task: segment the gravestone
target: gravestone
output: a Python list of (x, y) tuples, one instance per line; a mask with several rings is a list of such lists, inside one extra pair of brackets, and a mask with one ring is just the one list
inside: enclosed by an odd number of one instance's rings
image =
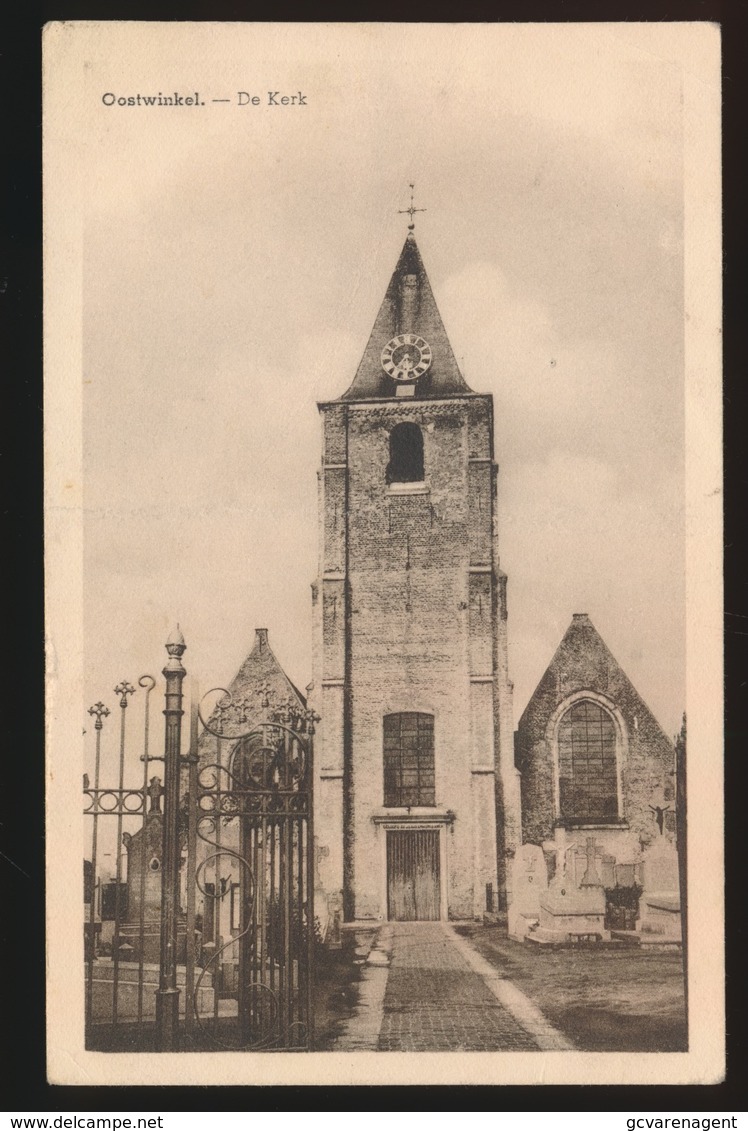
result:
[(678, 859), (675, 845), (664, 837), (659, 837), (645, 853), (643, 862), (644, 884), (645, 892), (671, 892), (678, 891), (679, 884), (678, 877)]
[(531, 928), (539, 919), (541, 894), (547, 890), (547, 870), (543, 850), (539, 845), (525, 844), (520, 847), (511, 863), (511, 874), (513, 898), (508, 913), (508, 932), (510, 937), (521, 941), (525, 938)]
[(585, 854), (586, 862), (585, 870), (579, 886), (589, 888), (597, 888), (602, 887), (602, 882), (599, 874), (597, 865), (598, 857), (602, 855), (597, 849), (594, 837), (587, 837)]
[(574, 853), (570, 867), (564, 868), (547, 891), (542, 893), (540, 900), (539, 927), (527, 935), (530, 940), (540, 944), (569, 944), (580, 938), (595, 941), (607, 940), (610, 936), (604, 925), (606, 905), (605, 895), (597, 865), (598, 852), (594, 837), (587, 837), (584, 858), (584, 870), (579, 879), (579, 886), (575, 883), (579, 870), (579, 852)]
[[(589, 868), (588, 849), (586, 844), (577, 844), (569, 854), (569, 860), (572, 883), (575, 887), (582, 887)], [(593, 857), (594, 873), (597, 877), (598, 883), (601, 879), (602, 871), (603, 852), (601, 848), (595, 844)], [(586, 838), (586, 841), (593, 840), (595, 838)]]
[(615, 865), (615, 882), (618, 886), (625, 887), (630, 887), (634, 885), (635, 881), (635, 865), (632, 863), (621, 863)]
[(601, 862), (601, 872), (600, 870), (602, 884), (605, 889), (610, 889), (615, 887), (616, 880), (615, 857), (608, 854), (603, 854)]
[[(159, 963), (160, 949), (163, 820), (161, 809), (162, 786), (159, 777), (153, 777), (148, 788), (149, 807), (144, 824), (135, 834), (123, 833), (123, 840), (127, 853), (127, 908), (120, 930), (120, 956), (151, 963)], [(185, 922), (183, 914), (178, 914), (178, 946), (177, 961), (185, 962)]]
[(577, 846), (569, 853), (567, 866), (568, 874), (568, 878), (572, 887), (579, 888), (587, 866), (587, 860), (586, 853), (581, 846)]
[(676, 942), (681, 940), (681, 918), (677, 852), (674, 844), (662, 835), (657, 838), (645, 853), (643, 863), (643, 892), (640, 900), (641, 918), (640, 928), (642, 935), (657, 936), (658, 941), (671, 941)]

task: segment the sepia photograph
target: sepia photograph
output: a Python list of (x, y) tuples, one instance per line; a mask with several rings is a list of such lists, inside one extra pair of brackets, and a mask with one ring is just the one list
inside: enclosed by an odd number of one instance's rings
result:
[(724, 1076), (722, 804), (719, 29), (710, 24), (221, 24), (76, 21), (46, 25), (44, 51), (48, 917), (48, 1072), (51, 1083), (715, 1083)]

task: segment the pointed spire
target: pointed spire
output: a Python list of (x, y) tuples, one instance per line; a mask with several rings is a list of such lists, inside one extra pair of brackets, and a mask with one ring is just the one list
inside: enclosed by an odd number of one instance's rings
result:
[(430, 363), (427, 370), (416, 380), (414, 393), (416, 398), (438, 398), (472, 393), (461, 373), (447, 336), (413, 232), (412, 212), (425, 210), (414, 209), (411, 201), (411, 209), (404, 210), (411, 216), (410, 228), (375, 322), (369, 341), (353, 381), (340, 400), (355, 400), (396, 396), (396, 383), (383, 367), (382, 352), (397, 336), (411, 334), (423, 337), (430, 350)]

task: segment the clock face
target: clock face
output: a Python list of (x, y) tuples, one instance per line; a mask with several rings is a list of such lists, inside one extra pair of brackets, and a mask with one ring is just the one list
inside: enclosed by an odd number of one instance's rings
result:
[(431, 364), (432, 356), (430, 347), (423, 337), (412, 333), (397, 335), (384, 348), (381, 355), (381, 363), (385, 372), (396, 381), (405, 382), (415, 381), (426, 372)]

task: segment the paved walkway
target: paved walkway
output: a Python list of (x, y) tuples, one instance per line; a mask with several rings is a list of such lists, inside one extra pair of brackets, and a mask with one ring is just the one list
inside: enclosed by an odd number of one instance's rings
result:
[(517, 987), (497, 973), (450, 925), (441, 923), (389, 923), (383, 926), (372, 948), (361, 985), (359, 1008), (335, 1044), (338, 1050), (375, 1049), (382, 1051), (530, 1051), (571, 1047)]

